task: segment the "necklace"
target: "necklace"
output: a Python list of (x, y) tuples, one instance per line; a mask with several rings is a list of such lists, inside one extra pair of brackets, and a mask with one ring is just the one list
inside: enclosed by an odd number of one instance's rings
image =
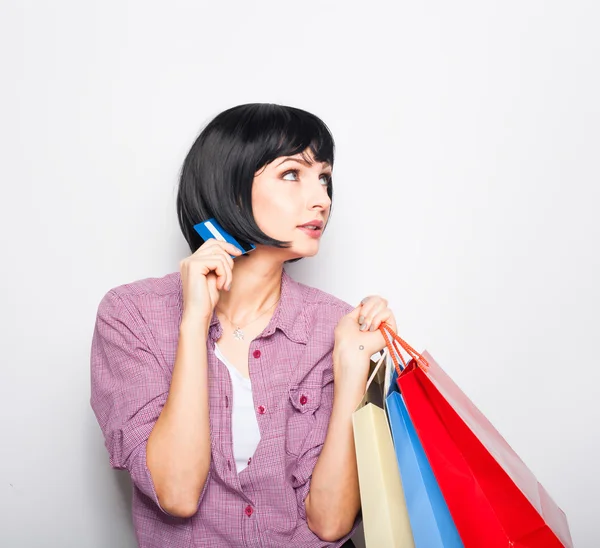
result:
[(239, 326), (238, 324), (234, 324), (226, 314), (222, 310), (217, 308), (225, 317), (229, 322), (230, 324), (235, 326), (235, 330), (233, 332), (233, 337), (237, 340), (244, 340), (244, 334), (243, 329), (250, 325), (259, 319), (269, 311), (279, 302), (280, 298), (278, 298), (269, 308), (264, 311), (258, 316), (251, 321), (247, 323), (243, 326)]

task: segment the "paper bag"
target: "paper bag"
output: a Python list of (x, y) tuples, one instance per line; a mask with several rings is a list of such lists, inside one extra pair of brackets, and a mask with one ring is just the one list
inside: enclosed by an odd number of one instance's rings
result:
[(414, 544), (401, 480), (384, 405), (386, 378), (391, 379), (391, 365), (387, 348), (377, 363), (372, 362), (372, 372), (368, 381), (365, 395), (352, 416), (365, 540), (367, 548), (414, 548)]

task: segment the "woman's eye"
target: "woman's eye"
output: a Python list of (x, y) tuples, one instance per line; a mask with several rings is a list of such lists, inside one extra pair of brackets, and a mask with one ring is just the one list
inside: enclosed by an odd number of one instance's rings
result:
[(331, 184), (332, 180), (332, 176), (327, 174), (324, 174), (323, 173), (322, 178), (325, 182), (324, 181), (324, 186), (328, 186)]
[[(331, 184), (332, 180), (332, 176), (328, 174), (323, 174), (321, 175), (321, 179), (323, 182), (323, 186), (328, 186)], [(292, 174), (297, 177), (299, 173), (299, 170), (295, 169), (294, 170), (290, 170), (284, 173), (282, 177), (284, 178), (288, 175)], [(288, 180), (297, 180), (295, 179), (285, 179)]]
[[(288, 175), (291, 174), (298, 175), (298, 170), (292, 170), (285, 172), (282, 177), (284, 178)], [(287, 180), (289, 180), (288, 178)]]

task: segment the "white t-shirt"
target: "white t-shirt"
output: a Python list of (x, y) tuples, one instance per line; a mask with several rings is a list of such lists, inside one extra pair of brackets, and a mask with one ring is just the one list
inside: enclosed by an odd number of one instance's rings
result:
[(215, 354), (218, 359), (225, 364), (229, 372), (232, 383), (233, 392), (232, 415), (232, 426), (233, 448), (237, 471), (238, 473), (248, 466), (248, 460), (254, 453), (260, 439), (260, 433), (254, 406), (251, 383), (250, 379), (243, 376), (224, 356), (215, 342)]

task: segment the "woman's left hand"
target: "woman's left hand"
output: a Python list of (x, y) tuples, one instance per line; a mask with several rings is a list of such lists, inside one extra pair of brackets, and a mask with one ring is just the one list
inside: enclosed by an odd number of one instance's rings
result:
[(385, 321), (396, 333), (397, 327), (394, 315), (388, 305), (388, 301), (380, 296), (375, 295), (366, 297), (362, 300), (360, 305), (347, 315), (341, 318), (335, 329), (335, 352), (349, 353), (357, 352), (369, 356), (383, 349), (386, 345), (385, 340), (379, 329), (380, 325)]

